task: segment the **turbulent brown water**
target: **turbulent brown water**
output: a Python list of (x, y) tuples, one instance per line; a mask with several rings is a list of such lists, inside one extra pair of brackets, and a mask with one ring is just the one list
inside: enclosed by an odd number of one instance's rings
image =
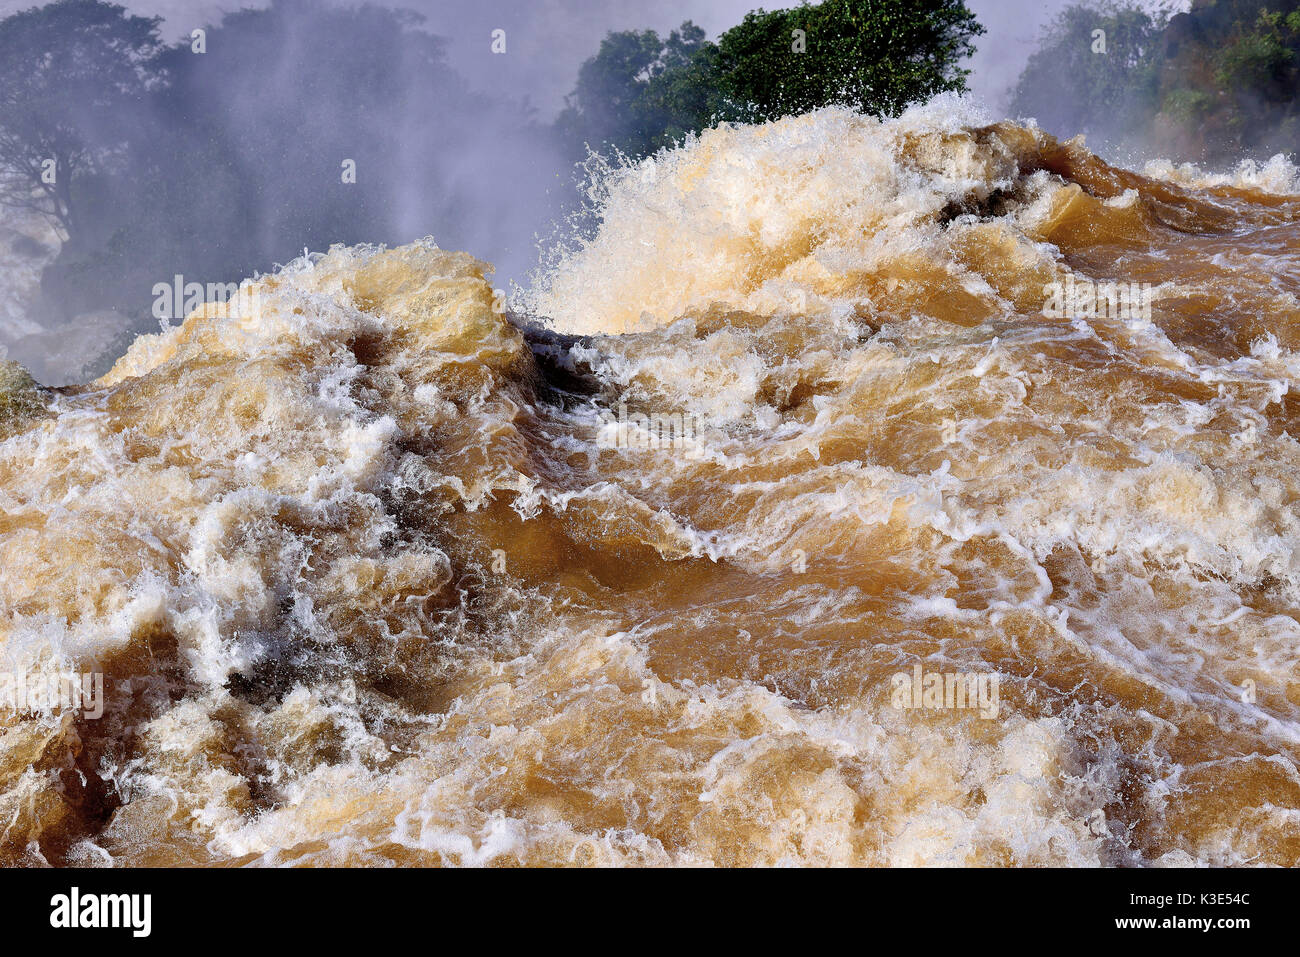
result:
[[(256, 281), (256, 310), (235, 320), (214, 306), (161, 335), (141, 337), (105, 379), (56, 394), (6, 372), (0, 431), (0, 635), (10, 671), (103, 671), (105, 714), (8, 712), (0, 732), (0, 848), (7, 863), (100, 864), (1297, 864), (1300, 850), (1300, 444), (1300, 187), (1282, 161), (1217, 178), (1164, 164), (1136, 175), (1031, 128), (979, 125), (944, 100), (885, 123), (836, 109), (756, 127), (720, 128), (609, 180), (598, 235), (559, 262), (525, 304), (566, 336), (531, 328), (497, 309), (483, 262), (424, 243), (393, 250), (335, 248)], [(896, 675), (996, 675), (997, 709), (898, 707)], [(1151, 310), (1044, 310), (1051, 282), (1150, 284)], [(690, 442), (653, 446), (607, 424), (620, 414), (691, 417)]]

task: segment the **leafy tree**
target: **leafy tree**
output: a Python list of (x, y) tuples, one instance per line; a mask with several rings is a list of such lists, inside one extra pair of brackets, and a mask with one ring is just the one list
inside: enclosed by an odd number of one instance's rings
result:
[(119, 172), (126, 144), (140, 131), (132, 124), (147, 97), (151, 81), (150, 62), (161, 46), (158, 36), (159, 19), (129, 15), (123, 7), (100, 0), (61, 0), (45, 7), (17, 13), (0, 22), (0, 204), (37, 210), (53, 219), (72, 240), (82, 240), (82, 188), (90, 179)]
[(1218, 44), (1197, 51), (1213, 68), (1210, 78), (1221, 108), (1209, 115), (1206, 128), (1216, 135), (1217, 147), (1296, 151), (1300, 146), (1300, 4), (1295, 0), (1282, 0), (1280, 9), (1274, 9), (1275, 3), (1243, 4), (1239, 1), (1229, 6), (1232, 14), (1231, 24), (1221, 31)]
[(1300, 9), (1287, 15), (1264, 8), (1259, 11), (1255, 22), (1250, 29), (1239, 29), (1239, 34), (1217, 57), (1215, 79), (1219, 85), (1235, 93), (1247, 93), (1278, 102), (1293, 101), (1300, 86)]
[(832, 103), (848, 103), (867, 113), (893, 115), (910, 104), (946, 91), (963, 91), (969, 72), (959, 64), (974, 51), (973, 39), (985, 31), (961, 0), (826, 0), (819, 4), (771, 12), (755, 11), (720, 37), (718, 63), (721, 92), (740, 114), (759, 121), (804, 112)]
[(755, 11), (713, 43), (689, 20), (663, 40), (653, 31), (610, 33), (595, 56), (582, 66), (577, 84), (556, 127), (572, 146), (610, 147), (640, 157), (720, 120), (760, 121), (842, 102), (874, 114), (894, 114), (913, 102), (950, 90), (963, 90), (968, 72), (959, 65), (973, 50), (972, 39), (984, 31), (962, 0), (825, 0), (821, 4), (771, 12)]

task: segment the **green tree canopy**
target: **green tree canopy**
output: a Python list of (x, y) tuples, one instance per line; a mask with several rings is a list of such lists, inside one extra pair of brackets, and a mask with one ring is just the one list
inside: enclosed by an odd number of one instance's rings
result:
[(946, 91), (963, 91), (969, 71), (959, 66), (974, 50), (973, 39), (985, 31), (961, 0), (826, 0), (820, 4), (770, 12), (761, 10), (748, 14), (742, 23), (723, 34), (719, 41), (718, 74), (723, 96), (749, 119), (764, 120), (804, 112), (833, 103), (847, 103), (871, 114), (894, 115), (910, 104)]
[(578, 82), (556, 127), (574, 146), (613, 147), (633, 156), (642, 156), (720, 120), (760, 121), (845, 102), (868, 113), (894, 115), (910, 103), (950, 90), (964, 90), (967, 71), (959, 64), (974, 51), (972, 40), (984, 30), (961, 0), (828, 0), (787, 10), (753, 12), (714, 43), (707, 40), (702, 29), (688, 21), (664, 40), (653, 31), (610, 33), (580, 71)]

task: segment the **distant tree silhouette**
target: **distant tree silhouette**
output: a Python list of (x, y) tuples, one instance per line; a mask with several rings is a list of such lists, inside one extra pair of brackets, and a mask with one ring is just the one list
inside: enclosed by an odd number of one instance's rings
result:
[(577, 82), (555, 126), (578, 156), (584, 151), (584, 143), (596, 147), (611, 145), (632, 156), (644, 155), (707, 126), (723, 105), (716, 78), (717, 46), (707, 41), (703, 29), (688, 20), (663, 39), (654, 30), (611, 32), (604, 38), (596, 55), (581, 65)]
[(123, 7), (100, 0), (61, 0), (45, 7), (17, 13), (0, 22), (0, 204), (39, 211), (52, 218), (69, 238), (80, 239), (82, 190), (93, 177), (111, 174), (119, 168), (126, 146), (140, 131), (131, 125), (145, 101), (153, 76), (149, 64), (160, 48), (157, 19), (129, 15)]
[(1093, 149), (1151, 153), (1221, 165), (1244, 157), (1300, 150), (1300, 0), (1198, 0), (1188, 11), (1160, 21), (1132, 0), (1089, 0), (1066, 6), (1043, 34), (1015, 89), (1011, 108), (1016, 115), (1034, 117), (1048, 130), (1063, 137), (1085, 132)]
[(1150, 120), (1158, 79), (1157, 55), (1160, 27), (1142, 8), (1103, 1), (1094, 5), (1076, 4), (1063, 9), (1044, 33), (1039, 50), (1032, 54), (1013, 91), (1012, 110), (1016, 116), (1036, 118), (1044, 128), (1064, 136), (1086, 133), (1095, 147), (1115, 145), (1144, 130)]
[[(506, 183), (518, 185), (520, 157), (549, 136), (524, 110), (474, 95), (446, 62), (443, 39), (423, 29), (420, 15), (373, 6), (337, 7), (301, 0), (274, 0), (269, 7), (232, 13), (206, 29), (205, 52), (195, 53), (188, 38), (165, 48), (155, 44), (155, 21), (126, 17), (119, 8), (93, 0), (65, 0), (0, 22), (0, 97), (30, 106), (15, 125), (10, 201), (31, 203), (33, 162), (53, 142), (73, 176), (58, 175), (59, 200), (38, 196), (74, 236), (41, 278), (48, 306), (61, 317), (112, 306), (151, 324), (152, 287), (178, 273), (200, 282), (229, 282), (332, 243), (405, 242), (433, 232), (443, 243), (472, 248), (516, 211)], [(52, 54), (60, 69), (28, 75)], [(344, 163), (355, 164), (355, 181), (344, 180)], [(543, 186), (526, 192), (545, 197)]]

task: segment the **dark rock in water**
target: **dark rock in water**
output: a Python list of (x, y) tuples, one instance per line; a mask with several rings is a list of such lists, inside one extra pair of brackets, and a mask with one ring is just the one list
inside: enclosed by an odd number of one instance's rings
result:
[(573, 347), (587, 344), (591, 337), (562, 333), (548, 327), (533, 319), (511, 314), (506, 317), (522, 334), (533, 354), (546, 385), (553, 391), (578, 396), (589, 396), (600, 392), (601, 384), (587, 363), (572, 354)]
[(31, 419), (45, 410), (47, 402), (47, 393), (19, 363), (0, 358), (0, 439), (22, 429)]

